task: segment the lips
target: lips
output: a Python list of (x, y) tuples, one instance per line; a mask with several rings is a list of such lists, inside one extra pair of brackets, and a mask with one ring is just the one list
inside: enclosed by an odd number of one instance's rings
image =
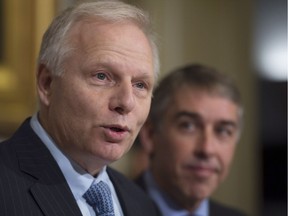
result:
[(208, 177), (215, 173), (215, 169), (213, 169), (209, 167), (197, 166), (193, 166), (195, 167), (191, 167), (193, 171), (194, 174), (200, 177)]
[(125, 126), (117, 125), (105, 125), (104, 127), (103, 125), (104, 131), (104, 135), (107, 142), (113, 143), (117, 143), (121, 142), (127, 138), (127, 137), (130, 132), (129, 128)]
[(121, 128), (115, 127), (111, 127), (110, 130), (117, 132), (124, 132), (125, 130)]
[(196, 164), (191, 165), (185, 166), (185, 169), (189, 172), (195, 176), (199, 178), (208, 178), (212, 176), (218, 172), (220, 172), (219, 171), (218, 167), (210, 165)]

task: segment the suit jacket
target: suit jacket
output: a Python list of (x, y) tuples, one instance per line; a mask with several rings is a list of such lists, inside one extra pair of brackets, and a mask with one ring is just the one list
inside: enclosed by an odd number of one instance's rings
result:
[[(30, 126), (30, 119), (27, 119), (10, 139), (0, 143), (0, 216), (82, 216), (81, 212), (67, 183), (58, 165), (49, 151), (39, 138), (34, 132)], [(125, 216), (154, 216), (158, 215), (157, 209), (154, 204), (142, 190), (138, 188), (135, 184), (113, 169), (108, 167), (107, 172), (114, 186), (122, 208), (123, 212)]]
[[(245, 216), (245, 214), (236, 209), (226, 206), (215, 201), (210, 199), (209, 202), (209, 216)], [(135, 179), (135, 183), (141, 187), (146, 193), (147, 191), (147, 186), (144, 179), (144, 174), (142, 174)], [(168, 216), (168, 215), (162, 215), (164, 216)], [(169, 216), (173, 216), (174, 215), (170, 215)]]

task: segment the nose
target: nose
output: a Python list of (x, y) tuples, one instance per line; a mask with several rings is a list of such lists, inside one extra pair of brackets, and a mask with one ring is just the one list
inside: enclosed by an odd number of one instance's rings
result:
[(203, 158), (208, 158), (214, 155), (215, 151), (216, 151), (216, 147), (217, 141), (214, 135), (213, 134), (212, 130), (207, 130), (209, 129), (202, 131), (202, 133), (199, 137), (196, 149), (196, 155)]
[(126, 82), (128, 83), (123, 83), (116, 86), (114, 93), (111, 98), (109, 106), (110, 110), (115, 111), (120, 114), (126, 114), (132, 111), (135, 106), (135, 97), (133, 93), (133, 87), (130, 82)]

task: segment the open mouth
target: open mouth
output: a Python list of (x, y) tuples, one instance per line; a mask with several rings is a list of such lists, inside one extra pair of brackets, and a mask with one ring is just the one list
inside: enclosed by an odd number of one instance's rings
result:
[(106, 139), (109, 142), (118, 143), (126, 139), (129, 134), (129, 130), (128, 128), (117, 125), (110, 125), (108, 126), (104, 126), (105, 129), (104, 132)]
[(124, 132), (124, 129), (119, 128), (115, 127), (111, 127), (110, 130), (117, 132)]

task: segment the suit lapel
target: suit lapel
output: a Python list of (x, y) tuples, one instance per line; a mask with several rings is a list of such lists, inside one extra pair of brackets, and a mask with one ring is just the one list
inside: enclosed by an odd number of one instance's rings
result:
[(58, 165), (46, 147), (31, 128), (28, 119), (20, 128), (14, 137), (17, 137), (16, 146), (17, 155), (19, 162), (19, 166), (22, 171), (34, 178), (33, 182), (36, 183), (31, 186), (30, 191), (35, 200), (45, 215), (50, 216), (66, 215), (73, 216), (80, 216), (82, 215), (79, 208), (67, 183)]
[(128, 216), (133, 216), (133, 211), (132, 213), (129, 207), (130, 207), (131, 203), (127, 202), (127, 199), (129, 199), (126, 194), (124, 190), (123, 192), (123, 187), (125, 187), (125, 183), (124, 185), (123, 182), (122, 183), (118, 177), (117, 179), (117, 177), (112, 169), (109, 168), (111, 167), (107, 167), (107, 172), (109, 176), (109, 177), (113, 184), (119, 201), (123, 212), (123, 215)]
[(139, 209), (141, 209), (141, 203), (138, 202), (134, 199), (132, 198), (135, 196), (131, 196), (132, 190), (131, 192), (131, 188), (129, 188), (129, 185), (118, 176), (116, 175), (120, 175), (114, 172), (111, 168), (107, 167), (107, 171), (110, 178), (113, 183), (115, 189), (124, 215), (126, 216), (145, 215), (145, 212), (139, 212)]

